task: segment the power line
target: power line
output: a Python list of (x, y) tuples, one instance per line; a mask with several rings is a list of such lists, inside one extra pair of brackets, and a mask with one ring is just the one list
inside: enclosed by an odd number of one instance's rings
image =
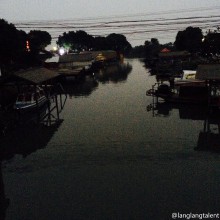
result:
[[(138, 35), (138, 38), (146, 37), (146, 35), (154, 35), (164, 39), (165, 38), (172, 35), (175, 37), (174, 34), (188, 26), (194, 26), (199, 27), (202, 29), (209, 29), (214, 28), (220, 25), (220, 17), (219, 12), (220, 6), (204, 7), (193, 8), (185, 11), (185, 9), (177, 10), (172, 10), (160, 12), (144, 13), (139, 13), (127, 15), (120, 15), (112, 17), (102, 17), (78, 19), (65, 20), (49, 21), (41, 21), (19, 22), (15, 23), (16, 27), (27, 31), (35, 29), (47, 30), (52, 36), (53, 40), (58, 38), (58, 36), (63, 34), (63, 32), (74, 31), (79, 30), (84, 30), (91, 35), (96, 36), (106, 36), (111, 33), (115, 33), (122, 34), (132, 40), (132, 35)], [(188, 12), (187, 16), (184, 16), (182, 12)], [(165, 16), (163, 18), (159, 17), (161, 15)], [(179, 17), (180, 11), (182, 16)], [(203, 15), (200, 15), (202, 11)], [(156, 17), (152, 17), (153, 14)], [(175, 16), (174, 14), (179, 14)], [(216, 10), (216, 14), (214, 13)]]

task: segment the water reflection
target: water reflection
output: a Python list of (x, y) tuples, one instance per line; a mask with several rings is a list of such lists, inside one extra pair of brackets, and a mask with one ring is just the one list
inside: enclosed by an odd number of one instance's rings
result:
[(46, 126), (43, 124), (36, 126), (36, 124), (30, 124), (18, 127), (14, 129), (6, 134), (1, 136), (0, 141), (1, 141), (0, 156), (0, 220), (4, 220), (6, 216), (6, 210), (9, 205), (9, 199), (5, 197), (4, 185), (1, 167), (2, 161), (11, 159), (17, 154), (21, 155), (25, 157), (38, 150), (46, 147), (48, 143), (60, 126), (64, 120), (60, 120), (50, 126)]
[(171, 116), (173, 110), (177, 110), (179, 113), (179, 118), (182, 119), (200, 120), (204, 120), (206, 117), (208, 113), (208, 109), (206, 106), (194, 105), (175, 104), (164, 102), (153, 102), (153, 103), (147, 106), (147, 111), (152, 111), (153, 116), (156, 117), (167, 117)]
[(214, 109), (208, 114), (204, 121), (204, 124), (203, 131), (200, 132), (197, 144), (197, 146), (195, 149), (195, 150), (200, 151), (209, 151), (217, 153), (220, 153), (220, 113), (219, 109)]
[(85, 77), (86, 78), (80, 81), (72, 81), (63, 83), (63, 87), (66, 94), (68, 94), (70, 98), (74, 96), (76, 97), (79, 96), (88, 96), (90, 95), (98, 88), (99, 82), (104, 83), (102, 84), (111, 82), (116, 83), (123, 82), (127, 80), (128, 75), (132, 70), (132, 66), (128, 63), (120, 63), (116, 62), (118, 63), (110, 63), (102, 68), (98, 69), (93, 75), (89, 75)]
[(15, 154), (19, 154), (25, 157), (39, 149), (41, 149), (45, 147), (59, 127), (62, 124), (63, 120), (60, 120), (48, 126), (41, 124), (38, 125), (30, 123), (30, 124), (21, 125), (18, 127), (13, 128), (12, 130), (5, 135), (0, 138), (1, 143), (0, 154), (0, 160), (4, 160), (11, 159)]
[(54, 111), (48, 112), (48, 108), (43, 108), (38, 112), (30, 112), (26, 114), (20, 115), (14, 114), (14, 112), (0, 112), (0, 140), (1, 144), (0, 149), (0, 219), (3, 220), (6, 218), (6, 211), (9, 205), (9, 199), (5, 195), (4, 185), (2, 173), (2, 161), (10, 160), (17, 154), (21, 155), (25, 157), (40, 149), (45, 148), (53, 136), (60, 126), (64, 120), (54, 117), (53, 112)]
[(65, 93), (69, 95), (70, 99), (73, 96), (89, 96), (94, 91), (98, 88), (98, 81), (92, 76), (87, 76), (84, 80), (79, 82), (80, 81), (68, 83), (64, 83), (63, 86)]
[[(140, 219), (166, 219), (163, 215), (168, 209), (169, 213), (176, 203), (176, 211), (193, 200), (191, 210), (196, 210), (208, 204), (208, 208), (218, 208), (215, 196), (218, 191), (216, 181), (211, 184), (212, 180), (218, 180), (217, 172), (219, 164), (219, 155), (214, 155), (192, 150), (197, 146), (198, 134), (203, 131), (203, 124), (206, 114), (204, 109), (204, 116), (197, 113), (201, 110), (177, 106), (158, 104), (154, 108), (155, 118), (152, 117), (152, 112), (145, 113), (146, 102), (152, 100), (145, 96), (146, 85), (150, 88), (155, 81), (155, 77), (149, 76), (141, 63), (136, 60), (130, 60), (134, 69), (125, 83), (115, 83), (103, 84), (96, 80), (100, 87), (88, 97), (84, 98), (73, 97), (67, 99), (65, 109), (61, 116), (65, 119), (60, 126), (48, 127), (41, 125), (42, 129), (32, 128), (31, 124), (21, 135), (30, 136), (31, 141), (23, 140), (27, 146), (21, 151), (22, 145), (13, 140), (16, 149), (4, 147), (1, 153), (3, 160), (13, 157), (12, 161), (2, 162), (2, 167), (6, 197), (10, 198), (11, 202), (7, 212), (7, 219), (88, 219), (91, 215), (95, 219), (109, 218), (116, 219), (123, 219), (135, 218), (140, 212)], [(152, 211), (151, 200), (155, 208), (149, 218), (145, 214)], [(22, 186), (23, 191), (17, 191), (17, 184)], [(44, 140), (38, 140), (40, 134), (45, 135)], [(200, 201), (203, 191), (206, 196)], [(78, 92), (73, 94), (82, 94), (83, 89)], [(28, 133), (38, 133), (36, 137)], [(23, 155), (12, 157), (16, 153)], [(196, 178), (187, 178), (193, 174)], [(183, 179), (189, 180), (186, 185)], [(131, 214), (126, 210), (134, 210)], [(188, 197), (187, 191), (193, 196)], [(166, 117), (159, 119), (158, 115)], [(70, 88), (76, 86), (71, 83)], [(21, 137), (16, 140), (22, 142)], [(139, 204), (135, 203), (139, 197)], [(162, 210), (157, 217), (158, 210)], [(32, 145), (36, 140), (38, 144)], [(207, 168), (212, 164), (212, 169)], [(135, 200), (134, 204), (129, 203)], [(21, 158), (27, 156), (25, 160)], [(174, 196), (178, 194), (178, 199)], [(155, 194), (160, 196), (155, 198)]]
[(218, 108), (212, 108), (210, 109), (204, 106), (194, 105), (189, 106), (184, 105), (172, 104), (164, 102), (157, 102), (151, 104), (147, 106), (147, 111), (152, 111), (153, 117), (169, 117), (171, 116), (173, 111), (177, 110), (179, 114), (179, 118), (185, 120), (191, 120), (195, 121), (198, 120), (203, 121), (203, 128), (200, 132), (198, 138), (197, 145), (194, 149), (194, 150), (199, 151), (209, 151), (217, 153), (220, 153), (220, 109)]
[(109, 65), (101, 69), (97, 72), (95, 74), (96, 79), (101, 82), (103, 83), (107, 83), (111, 82), (116, 83), (122, 82), (127, 80), (128, 75), (132, 70), (132, 66), (128, 63), (112, 63), (114, 64), (109, 64)]

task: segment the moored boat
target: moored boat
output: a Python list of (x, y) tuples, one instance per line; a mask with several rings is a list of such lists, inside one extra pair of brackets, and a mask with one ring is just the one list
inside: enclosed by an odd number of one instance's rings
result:
[(219, 97), (216, 92), (218, 88), (215, 85), (213, 88), (213, 82), (209, 80), (206, 79), (208, 78), (200, 77), (198, 75), (198, 69), (197, 71), (193, 70), (183, 70), (183, 73), (181, 78), (172, 78), (172, 77), (168, 79), (169, 83), (167, 84), (163, 82), (164, 83), (157, 83), (149, 90), (146, 93), (147, 96), (153, 96), (158, 98), (162, 98), (165, 102), (176, 103), (185, 103), (198, 104), (219, 105)]
[(164, 84), (158, 85), (158, 87), (147, 91), (146, 95), (150, 96), (154, 96), (158, 98), (162, 98), (164, 101), (172, 103), (181, 103), (202, 104), (207, 104), (209, 100), (209, 91), (207, 86), (204, 81), (184, 81), (186, 80), (182, 81), (176, 82), (173, 88), (172, 89), (170, 85)]
[(48, 100), (43, 89), (40, 87), (36, 87), (36, 90), (34, 91), (29, 91), (21, 93), (18, 94), (17, 99), (14, 105), (14, 109), (20, 111), (30, 111), (40, 107), (47, 103)]

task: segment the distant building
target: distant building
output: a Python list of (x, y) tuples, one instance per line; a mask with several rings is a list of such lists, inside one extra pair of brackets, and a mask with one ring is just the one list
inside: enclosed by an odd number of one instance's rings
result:
[(191, 55), (188, 51), (162, 51), (158, 54), (159, 60), (163, 61), (162, 60), (166, 61), (171, 60), (169, 61), (180, 60), (187, 60), (185, 59), (189, 60)]

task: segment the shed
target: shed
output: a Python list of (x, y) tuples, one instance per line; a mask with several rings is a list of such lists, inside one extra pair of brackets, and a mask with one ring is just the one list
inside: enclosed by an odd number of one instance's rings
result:
[(87, 53), (83, 52), (85, 53), (75, 54), (66, 54), (64, 55), (59, 57), (59, 68), (76, 68), (81, 67), (81, 69), (85, 67), (86, 66), (91, 65), (93, 58), (91, 53), (89, 52)]
[(165, 58), (169, 59), (178, 58), (185, 58), (190, 57), (191, 54), (187, 51), (178, 51), (166, 52), (162, 52), (162, 51), (158, 54), (159, 58)]
[(198, 66), (196, 75), (196, 79), (207, 80), (220, 80), (220, 64), (203, 64), (205, 65), (200, 65)]

